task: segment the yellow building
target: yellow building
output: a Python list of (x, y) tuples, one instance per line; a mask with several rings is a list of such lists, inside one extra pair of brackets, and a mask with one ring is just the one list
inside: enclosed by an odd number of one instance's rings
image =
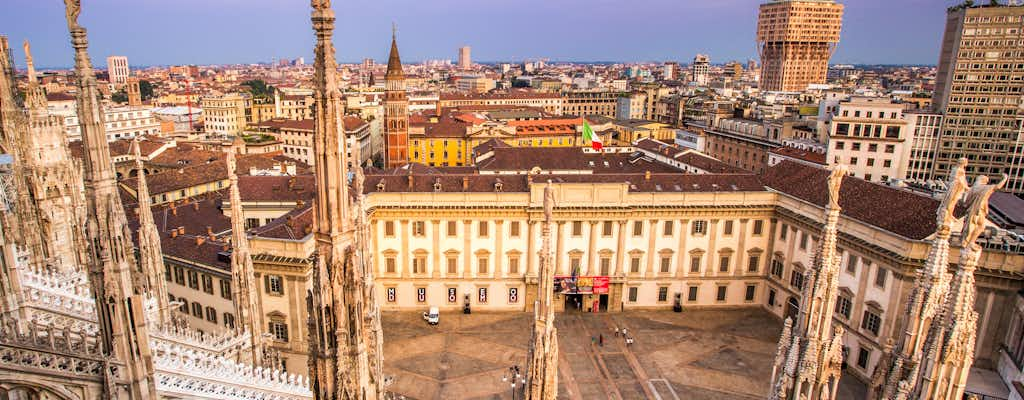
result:
[(651, 138), (670, 143), (674, 141), (676, 130), (669, 125), (663, 123), (645, 120), (614, 120), (611, 124), (611, 128), (618, 133), (618, 139), (625, 144), (631, 144), (643, 138)]
[(533, 108), (462, 107), (457, 109), (446, 109), (442, 116), (425, 117), (418, 115), (410, 118), (409, 151), (410, 162), (433, 166), (464, 166), (472, 164), (474, 148), (494, 138), (514, 147), (567, 147), (584, 145), (581, 138), (582, 118), (555, 117)]

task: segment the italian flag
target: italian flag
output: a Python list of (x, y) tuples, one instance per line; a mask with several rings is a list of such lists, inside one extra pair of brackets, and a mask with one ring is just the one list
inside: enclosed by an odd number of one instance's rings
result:
[(596, 135), (591, 127), (584, 118), (583, 125), (583, 138), (585, 142), (590, 142), (593, 149), (596, 150), (602, 150), (602, 143), (600, 137)]

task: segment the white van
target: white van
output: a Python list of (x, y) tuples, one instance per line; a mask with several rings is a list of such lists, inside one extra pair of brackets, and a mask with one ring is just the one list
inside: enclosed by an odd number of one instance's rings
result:
[(422, 315), (424, 320), (428, 322), (431, 325), (437, 325), (439, 322), (439, 311), (438, 307), (430, 307), (428, 312), (424, 312)]

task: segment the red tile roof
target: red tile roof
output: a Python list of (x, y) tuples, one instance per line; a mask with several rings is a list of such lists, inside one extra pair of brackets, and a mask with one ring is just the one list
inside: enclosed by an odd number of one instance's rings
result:
[[(939, 201), (907, 191), (869, 182), (856, 178), (847, 177), (843, 181), (840, 191), (839, 203), (842, 208), (842, 215), (873, 225), (896, 234), (915, 240), (922, 240), (930, 236), (936, 229), (935, 216)], [(827, 179), (830, 171), (792, 161), (786, 160), (766, 170), (760, 177), (765, 185), (780, 192), (823, 208), (828, 200)]]
[(784, 146), (770, 150), (771, 152), (779, 155), (809, 162), (823, 166), (827, 164), (826, 155), (827, 154), (800, 149), (792, 147)]

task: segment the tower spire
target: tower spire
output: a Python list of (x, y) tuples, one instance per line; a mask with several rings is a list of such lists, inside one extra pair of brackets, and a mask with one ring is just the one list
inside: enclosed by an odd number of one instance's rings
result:
[(915, 287), (907, 304), (905, 328), (902, 337), (898, 338), (898, 347), (894, 349), (889, 346), (883, 354), (883, 361), (879, 363), (872, 380), (869, 395), (871, 399), (892, 399), (902, 386), (912, 391), (920, 379), (918, 375), (921, 356), (926, 350), (926, 342), (933, 332), (933, 322), (939, 320), (949, 291), (950, 275), (947, 271), (952, 224), (955, 220), (954, 211), (969, 186), (965, 174), (967, 159), (961, 158), (951, 171), (947, 185), (948, 189), (936, 212), (937, 230), (932, 239), (928, 257), (925, 265), (915, 282)]
[(788, 328), (780, 339), (773, 373), (770, 400), (835, 400), (841, 371), (843, 329), (839, 326), (832, 330), (832, 314), (837, 300), (840, 258), (837, 253), (838, 222), (840, 213), (839, 198), (842, 181), (849, 171), (845, 165), (836, 165), (827, 179), (828, 199), (824, 214), (825, 222), (819, 247), (814, 257), (813, 266), (804, 283), (800, 311), (795, 321), (787, 321), (787, 326), (792, 326), (792, 343), (787, 336), (790, 332)]
[(236, 327), (240, 331), (248, 331), (251, 338), (251, 361), (254, 368), (264, 366), (262, 337), (263, 325), (262, 313), (256, 290), (257, 286), (245, 225), (245, 220), (241, 204), (241, 199), (236, 172), (236, 161), (234, 151), (228, 151), (227, 156), (227, 167), (230, 186), (230, 208), (232, 231), (232, 238), (231, 269), (233, 277), (233, 297), (235, 312), (237, 319)]
[(132, 145), (132, 149), (135, 160), (138, 181), (137, 192), (139, 220), (138, 237), (139, 261), (145, 285), (143, 292), (148, 294), (151, 300), (155, 305), (155, 320), (158, 326), (164, 326), (171, 322), (169, 301), (166, 283), (164, 276), (164, 265), (161, 244), (158, 231), (152, 213), (151, 207), (152, 203), (146, 177), (145, 166), (142, 161), (140, 139), (134, 138)]
[(28, 89), (26, 95), (26, 105), (33, 114), (41, 111), (45, 117), (47, 104), (45, 94), (42, 87), (38, 83), (29, 41), (25, 40), (23, 43), (23, 48), (25, 53), (27, 69)]
[[(347, 147), (344, 132), (341, 94), (337, 86), (335, 52), (332, 40), (335, 17), (329, 0), (311, 0), (312, 13), (311, 20), (317, 40), (315, 51), (314, 78), (314, 149), (317, 190), (314, 221), (316, 250), (312, 258), (312, 286), (307, 295), (307, 307), (309, 314), (309, 371), (314, 398), (318, 400), (383, 400), (382, 343), (379, 308), (373, 295), (373, 282), (365, 248), (365, 232), (360, 229), (360, 223), (365, 217), (360, 209), (353, 211), (349, 193)], [(362, 183), (361, 170), (356, 168), (356, 183)], [(355, 187), (358, 195), (363, 187)]]
[(130, 398), (138, 400), (156, 399), (153, 362), (149, 344), (148, 330), (144, 318), (143, 294), (133, 291), (132, 274), (135, 269), (135, 256), (130, 248), (131, 236), (117, 190), (104, 126), (104, 115), (100, 106), (96, 80), (87, 51), (88, 43), (86, 31), (77, 21), (81, 10), (80, 0), (65, 0), (67, 22), (75, 55), (74, 73), (77, 78), (77, 110), (84, 150), (84, 178), (87, 207), (87, 225), (89, 278), (97, 307), (101, 347), (110, 359), (124, 363), (124, 368), (114, 377), (109, 366), (104, 367), (105, 398), (118, 397), (120, 391), (127, 390)]
[(404, 75), (396, 38), (396, 26), (393, 26), (393, 34), (385, 79), (385, 98), (384, 102), (385, 132), (385, 159), (386, 167), (391, 168), (399, 167), (408, 163), (408, 100)]
[(529, 350), (528, 363), (526, 375), (526, 389), (529, 394), (527, 398), (535, 400), (554, 400), (558, 393), (557, 375), (558, 353), (557, 330), (554, 326), (554, 309), (552, 303), (554, 276), (554, 266), (551, 261), (551, 226), (553, 218), (554, 200), (554, 190), (550, 180), (543, 190), (543, 201), (544, 219), (542, 227), (541, 267), (538, 286), (538, 301), (535, 307), (535, 319), (531, 345)]
[(979, 316), (975, 310), (976, 288), (974, 275), (982, 250), (976, 242), (986, 228), (989, 211), (989, 200), (992, 194), (1006, 185), (1008, 177), (1005, 173), (999, 183), (989, 185), (987, 176), (979, 175), (968, 191), (966, 199), (968, 206), (960, 236), (961, 249), (959, 262), (947, 298), (939, 315), (932, 323), (932, 329), (928, 338), (924, 361), (920, 367), (921, 378), (916, 394), (918, 399), (957, 400), (964, 397), (968, 376), (975, 357), (976, 333)]

